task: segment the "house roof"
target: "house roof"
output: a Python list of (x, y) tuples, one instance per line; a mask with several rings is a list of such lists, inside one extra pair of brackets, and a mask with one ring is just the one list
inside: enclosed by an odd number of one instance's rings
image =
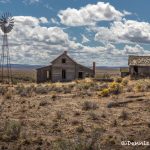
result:
[(64, 51), (63, 53), (54, 59), (51, 63), (51, 64), (58, 59), (63, 55), (66, 55), (72, 62), (77, 63), (77, 62), (73, 60), (70, 56), (67, 55), (67, 51)]
[(150, 66), (150, 56), (129, 56), (128, 65), (133, 66)]
[(66, 55), (70, 60), (76, 64), (88, 69), (93, 70), (91, 68), (84, 66), (78, 63), (70, 57), (67, 53), (67, 51), (64, 51), (64, 52), (52, 61), (51, 64), (53, 64), (53, 62), (60, 58), (62, 55)]
[(54, 62), (58, 59), (63, 55), (67, 56), (71, 61), (75, 63), (75, 64), (90, 70), (92, 71), (92, 69), (88, 67), (84, 66), (80, 64), (79, 64), (69, 56), (67, 55), (67, 51), (64, 51), (64, 52), (53, 60), (49, 66), (41, 67), (36, 69), (36, 70), (45, 69), (51, 67), (53, 63)]

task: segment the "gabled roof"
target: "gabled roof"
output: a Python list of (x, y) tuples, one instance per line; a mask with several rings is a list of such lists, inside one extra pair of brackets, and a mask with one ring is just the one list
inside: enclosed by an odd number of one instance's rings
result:
[(53, 63), (63, 55), (65, 55), (67, 57), (73, 62), (77, 65), (80, 65), (78, 66), (83, 67), (92, 71), (93, 71), (91, 68), (84, 66), (80, 64), (79, 64), (75, 61), (69, 56), (68, 56), (66, 51), (64, 51), (64, 52), (53, 60), (49, 66), (42, 67), (40, 68), (35, 69), (38, 70), (49, 68), (51, 67)]
[(150, 56), (129, 56), (128, 64), (131, 66), (150, 66)]
[(67, 56), (71, 61), (77, 64), (77, 62), (73, 60), (70, 56), (68, 56), (66, 51), (63, 52), (63, 53), (54, 59), (51, 63), (51, 64), (61, 57), (63, 55)]
[(68, 55), (66, 51), (64, 51), (64, 52), (52, 61), (51, 64), (54, 64), (52, 63), (58, 59), (63, 55), (67, 56), (70, 60), (76, 64), (81, 66), (82, 67), (92, 70), (92, 69), (87, 67), (80, 64), (79, 64)]

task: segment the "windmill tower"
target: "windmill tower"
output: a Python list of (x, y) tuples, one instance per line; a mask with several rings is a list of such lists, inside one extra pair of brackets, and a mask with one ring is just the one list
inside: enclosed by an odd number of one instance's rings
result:
[(13, 28), (14, 24), (14, 20), (10, 13), (5, 13), (1, 16), (0, 21), (0, 27), (1, 29), (4, 34), (3, 35), (3, 41), (1, 54), (1, 58), (0, 62), (1, 60), (0, 69), (0, 81), (3, 83), (11, 83), (12, 81), (12, 74), (10, 60), (9, 48), (8, 39), (8, 35), (7, 35)]

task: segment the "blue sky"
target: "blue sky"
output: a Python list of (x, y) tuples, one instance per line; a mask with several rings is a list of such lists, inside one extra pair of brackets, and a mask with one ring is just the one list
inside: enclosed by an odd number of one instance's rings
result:
[[(10, 50), (12, 55), (11, 60), (12, 63), (46, 65), (65, 50), (76, 60), (81, 63), (88, 66), (95, 60), (98, 66), (127, 66), (128, 55), (150, 55), (150, 8), (149, 10), (150, 1), (146, 0), (105, 0), (101, 1), (95, 0), (0, 0), (0, 14), (7, 11), (11, 12), (15, 19), (15, 27), (9, 36)], [(0, 38), (0, 45), (2, 42), (2, 38)], [(1, 31), (0, 35), (2, 35)]]

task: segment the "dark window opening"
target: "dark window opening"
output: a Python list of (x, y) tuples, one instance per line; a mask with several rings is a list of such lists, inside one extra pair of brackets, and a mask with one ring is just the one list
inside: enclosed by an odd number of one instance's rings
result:
[(134, 71), (137, 75), (138, 73), (138, 66), (134, 66)]
[(66, 79), (66, 70), (62, 70), (62, 79)]
[(83, 78), (83, 72), (79, 72), (78, 74), (78, 78), (81, 79)]
[(66, 59), (64, 57), (62, 60), (62, 63), (66, 63)]

